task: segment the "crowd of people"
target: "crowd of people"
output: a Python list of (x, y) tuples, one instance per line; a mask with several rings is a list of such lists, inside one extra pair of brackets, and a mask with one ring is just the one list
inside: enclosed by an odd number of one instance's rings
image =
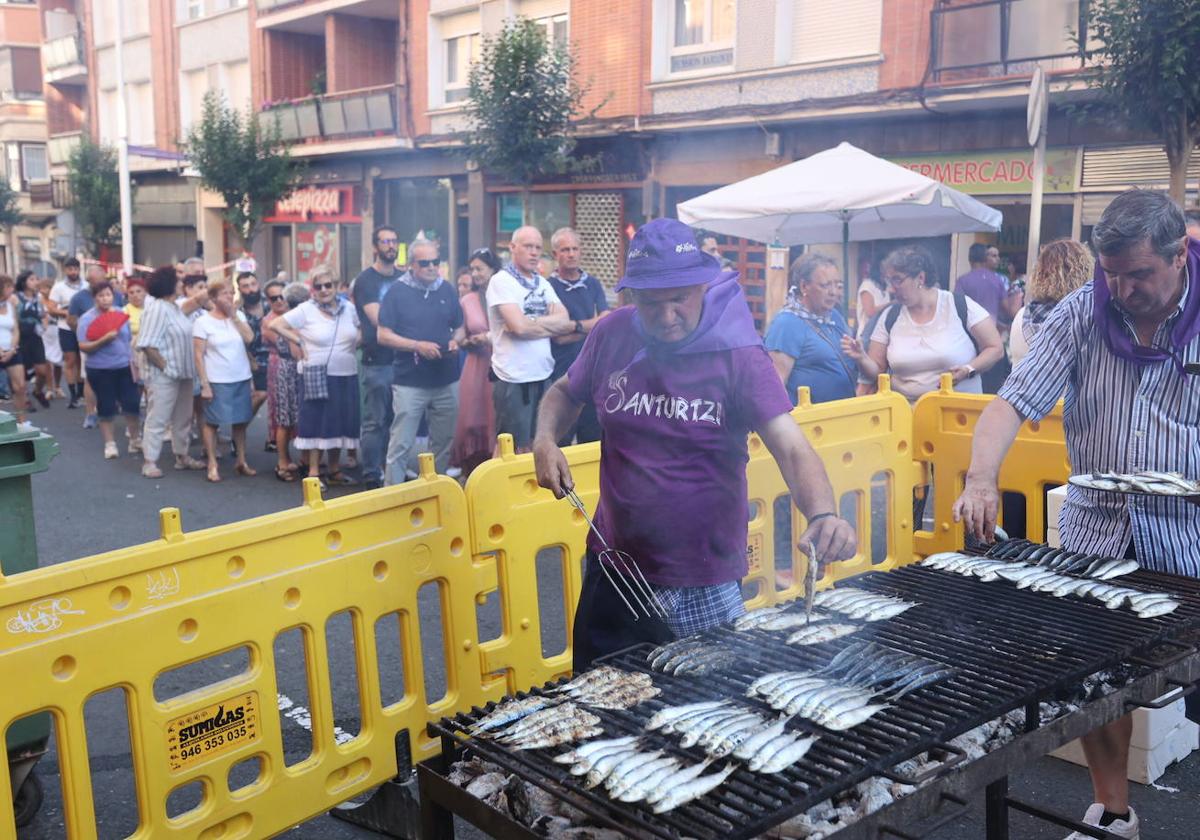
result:
[[(126, 278), (69, 258), (57, 283), (23, 272), (14, 280), (0, 275), (0, 359), (18, 419), (65, 398), (68, 409), (84, 408), (84, 427), (99, 428), (104, 459), (120, 458), (116, 420), (122, 418), (128, 454), (142, 456), (142, 475), (161, 479), (160, 458), (169, 439), (176, 470), (204, 470), (210, 482), (222, 481), (221, 460), (228, 448), (236, 475), (256, 475), (247, 458), (247, 426), (266, 406), (266, 450), (276, 454), (274, 477), (287, 483), (312, 474), (328, 485), (374, 488), (415, 478), (419, 452), (433, 453), (436, 471), (462, 478), (495, 454), (498, 434), (509, 433), (518, 453), (531, 449), (540, 399), (577, 359), (587, 336), (610, 311), (604, 287), (581, 266), (582, 241), (571, 227), (554, 231), (546, 251), (540, 231), (527, 225), (514, 232), (509, 253), (479, 248), (450, 284), (437, 242), (421, 238), (407, 244), (405, 265), (397, 265), (402, 241), (396, 228), (384, 225), (372, 233), (373, 262), (349, 282), (319, 265), (302, 284), (278, 275), (262, 286), (254, 272), (239, 272), (232, 282), (209, 275), (199, 257)], [(879, 373), (890, 373), (893, 389), (913, 403), (949, 373), (957, 391), (996, 393), (1057, 302), (1091, 278), (1095, 260), (1080, 242), (1060, 239), (1045, 245), (1029, 279), (1001, 274), (997, 247), (978, 243), (969, 248), (970, 269), (947, 291), (932, 254), (918, 244), (898, 247), (876, 264), (863, 260), (853, 314), (842, 310), (844, 280), (838, 262), (812, 251), (796, 259), (789, 270), (787, 301), (769, 325), (764, 341), (769, 357), (793, 404), (803, 385), (814, 403), (871, 393)], [(598, 415), (590, 403), (563, 433), (560, 444), (600, 440)], [(695, 244), (725, 269), (714, 237), (701, 233)]]
[[(396, 265), (401, 241), (396, 229), (384, 225), (372, 232), (373, 262), (348, 283), (327, 266), (317, 266), (303, 283), (275, 277), (262, 286), (253, 271), (238, 272), (232, 281), (210, 275), (199, 257), (127, 277), (110, 277), (101, 265), (68, 258), (57, 283), (23, 272), (16, 280), (0, 275), (0, 365), (6, 370), (13, 408), (19, 420), (61, 398), (69, 409), (84, 408), (83, 427), (100, 429), (104, 459), (121, 458), (116, 422), (122, 419), (127, 453), (142, 458), (142, 476), (161, 480), (160, 457), (169, 439), (176, 470), (203, 470), (211, 482), (222, 481), (221, 461), (228, 445), (236, 475), (256, 475), (248, 460), (247, 426), (266, 405), (266, 451), (276, 453), (275, 476), (284, 483), (315, 475), (327, 486), (360, 485), (370, 489), (415, 478), (419, 452), (432, 451), (437, 471), (461, 478), (494, 454), (499, 433), (511, 434), (517, 451), (529, 451), (541, 394), (575, 360), (589, 331), (609, 311), (603, 285), (580, 267), (581, 241), (574, 229), (562, 228), (551, 237), (552, 266), (545, 270), (542, 234), (528, 226), (513, 233), (510, 257), (486, 248), (475, 251), (454, 284), (445, 281), (439, 243), (422, 238), (407, 244), (407, 265)], [(600, 439), (594, 411), (564, 432), (564, 443)]]

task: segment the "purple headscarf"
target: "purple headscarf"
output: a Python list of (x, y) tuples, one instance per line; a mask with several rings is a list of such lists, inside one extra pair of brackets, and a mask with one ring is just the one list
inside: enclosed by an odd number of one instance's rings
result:
[(1185, 372), (1179, 353), (1200, 333), (1200, 288), (1195, 287), (1200, 283), (1200, 242), (1189, 237), (1186, 262), (1190, 286), (1182, 313), (1171, 330), (1168, 349), (1144, 346), (1134, 342), (1115, 307), (1105, 274), (1097, 260), (1093, 283), (1094, 317), (1097, 328), (1110, 352), (1118, 357), (1142, 366), (1172, 360), (1181, 374)]

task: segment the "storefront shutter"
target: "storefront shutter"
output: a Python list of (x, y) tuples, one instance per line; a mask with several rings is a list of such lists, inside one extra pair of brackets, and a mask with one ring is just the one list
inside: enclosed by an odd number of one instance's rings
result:
[[(1124, 188), (1137, 186), (1165, 188), (1169, 182), (1169, 164), (1162, 146), (1144, 145), (1119, 147), (1085, 149), (1082, 178), (1082, 189)], [(1191, 183), (1200, 178), (1200, 155), (1193, 153), (1188, 170), (1188, 179)]]

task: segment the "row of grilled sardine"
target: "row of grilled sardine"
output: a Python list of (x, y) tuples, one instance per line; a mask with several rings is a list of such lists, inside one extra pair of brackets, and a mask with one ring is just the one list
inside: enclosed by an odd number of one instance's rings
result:
[(835, 620), (840, 617), (831, 612), (814, 611), (810, 618), (801, 610), (792, 609), (799, 603), (795, 601), (780, 605), (752, 610), (734, 621), (734, 628), (742, 631), (752, 629), (771, 631), (793, 629), (786, 642), (795, 645), (812, 645), (845, 637), (861, 630), (863, 626)]
[(549, 748), (590, 738), (602, 734), (601, 721), (599, 717), (569, 701), (535, 711), (503, 727), (494, 737), (511, 749), (520, 750)]
[(1103, 580), (1070, 576), (1037, 566), (972, 557), (972, 562), (935, 554), (920, 562), (925, 565), (979, 578), (984, 581), (1003, 579), (1014, 582), (1018, 588), (1051, 594), (1056, 597), (1073, 597), (1090, 598), (1100, 601), (1110, 610), (1127, 606), (1140, 618), (1153, 618), (1169, 614), (1178, 608), (1179, 602), (1168, 593), (1151, 592), (1109, 584)]
[(714, 644), (710, 641), (691, 637), (667, 643), (656, 648), (647, 655), (646, 661), (654, 670), (675, 675), (689, 675), (700, 676), (736, 663), (740, 658), (738, 654), (732, 650)]
[(816, 592), (813, 601), (815, 607), (840, 613), (853, 619), (871, 622), (889, 619), (899, 615), (915, 606), (917, 604), (891, 596), (850, 587), (838, 587)]
[(781, 772), (801, 759), (816, 741), (816, 737), (786, 730), (788, 719), (785, 715), (773, 720), (745, 707), (736, 705), (726, 699), (669, 707), (657, 711), (647, 725), (647, 731), (660, 730), (665, 734), (681, 736), (680, 745), (685, 748), (699, 746), (714, 759), (732, 757), (746, 763), (747, 768), (754, 772), (769, 774)]
[(873, 643), (855, 643), (844, 649), (826, 666), (818, 671), (780, 671), (765, 675), (752, 682), (747, 694), (761, 698), (773, 708), (783, 711), (785, 715), (805, 718), (833, 731), (844, 731), (860, 724), (909, 693), (947, 678), (954, 672), (936, 663), (887, 649)]
[(1182, 496), (1193, 496), (1200, 495), (1200, 482), (1185, 478), (1182, 474), (1174, 472), (1145, 471), (1130, 473), (1098, 472), (1070, 477), (1070, 483), (1096, 490), (1127, 492), (1136, 492), (1157, 495)]
[(630, 672), (606, 665), (586, 672), (553, 691), (568, 695), (573, 700), (595, 708), (614, 710), (628, 709), (661, 693), (661, 689), (654, 686), (650, 675), (642, 672)]
[(554, 758), (557, 763), (571, 764), (570, 772), (577, 776), (586, 776), (586, 787), (593, 788), (602, 784), (612, 799), (624, 802), (645, 802), (657, 813), (664, 813), (702, 796), (719, 786), (735, 771), (737, 765), (731, 764), (719, 771), (704, 775), (712, 760), (686, 765), (678, 758), (659, 751), (644, 751), (638, 744), (638, 735), (620, 738), (592, 741)]
[(1139, 566), (1133, 559), (1107, 557), (1099, 555), (1090, 555), (1022, 540), (1009, 540), (998, 543), (990, 549), (987, 556), (994, 559), (1014, 561), (1041, 566), (1063, 573), (1103, 580), (1109, 580), (1138, 570)]

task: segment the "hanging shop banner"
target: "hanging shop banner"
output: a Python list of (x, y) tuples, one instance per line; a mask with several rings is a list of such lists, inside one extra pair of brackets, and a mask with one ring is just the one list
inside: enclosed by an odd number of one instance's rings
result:
[(313, 222), (361, 222), (360, 216), (354, 212), (354, 186), (309, 186), (298, 189), (286, 198), (276, 203), (274, 214), (264, 220), (270, 223)]
[(296, 280), (308, 284), (311, 272), (318, 266), (324, 264), (333, 268), (336, 272), (340, 264), (339, 255), (338, 228), (336, 224), (301, 224), (296, 226), (295, 243), (295, 264)]
[[(999, 194), (1029, 194), (1032, 190), (1033, 149), (1019, 149), (957, 154), (919, 155), (888, 158), (893, 162), (966, 193), (976, 195)], [(1047, 149), (1044, 193), (1072, 193), (1076, 191), (1076, 177), (1078, 150), (1074, 148)]]

